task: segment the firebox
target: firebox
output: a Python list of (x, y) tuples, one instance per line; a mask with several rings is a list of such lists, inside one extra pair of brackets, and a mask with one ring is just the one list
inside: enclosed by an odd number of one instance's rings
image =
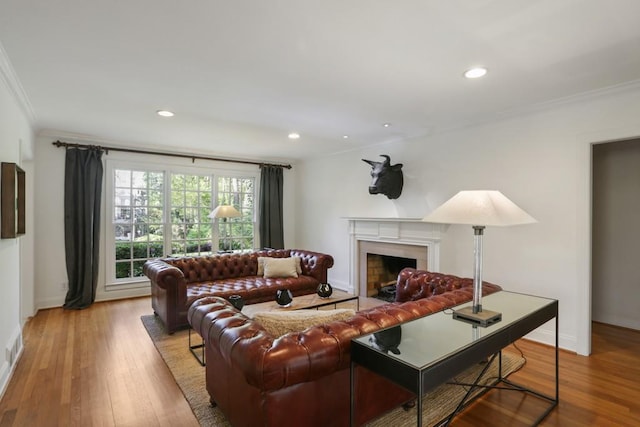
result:
[(407, 267), (416, 268), (418, 261), (414, 258), (409, 258), (368, 253), (367, 256), (367, 295), (388, 301), (395, 301), (395, 288), (398, 274), (403, 268)]
[(428, 248), (423, 246), (378, 242), (362, 242), (360, 244), (360, 255), (359, 259), (360, 269), (360, 294), (375, 298), (380, 294), (381, 299), (390, 300), (395, 298), (394, 290), (398, 273), (405, 267), (427, 269)]

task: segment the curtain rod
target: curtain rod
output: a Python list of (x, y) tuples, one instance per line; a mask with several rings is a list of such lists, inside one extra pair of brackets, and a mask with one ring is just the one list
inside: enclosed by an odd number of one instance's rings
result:
[(71, 143), (63, 142), (59, 141), (52, 142), (52, 145), (58, 147), (95, 148), (105, 150), (106, 154), (110, 151), (116, 151), (141, 154), (157, 155), (191, 159), (194, 163), (196, 159), (201, 160), (206, 160), (226, 162), (256, 165), (260, 167), (267, 166), (274, 166), (289, 169), (293, 167), (289, 164), (275, 164), (245, 160), (238, 160), (222, 158), (174, 153), (155, 151), (132, 149), (116, 147), (109, 147), (105, 146)]

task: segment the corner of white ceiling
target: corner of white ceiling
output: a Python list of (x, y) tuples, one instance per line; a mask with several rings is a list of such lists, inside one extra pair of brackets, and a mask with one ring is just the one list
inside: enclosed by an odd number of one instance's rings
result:
[(4, 49), (0, 41), (0, 81), (3, 81), (8, 90), (14, 97), (16, 102), (22, 109), (31, 125), (35, 123), (36, 116), (31, 104), (25, 92)]

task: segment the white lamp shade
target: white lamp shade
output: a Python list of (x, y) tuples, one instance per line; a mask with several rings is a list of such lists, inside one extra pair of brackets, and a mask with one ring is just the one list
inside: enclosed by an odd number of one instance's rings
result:
[(220, 205), (215, 208), (208, 216), (210, 218), (223, 218), (240, 217), (241, 215), (239, 211), (235, 207), (231, 205)]
[(507, 226), (533, 223), (538, 222), (527, 213), (512, 202), (499, 191), (483, 190), (475, 191), (461, 191), (432, 212), (424, 217), (422, 221), (435, 223), (464, 224), (479, 226)]

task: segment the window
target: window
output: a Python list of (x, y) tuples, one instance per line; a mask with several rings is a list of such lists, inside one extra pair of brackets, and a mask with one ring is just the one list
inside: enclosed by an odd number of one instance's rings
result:
[[(257, 174), (234, 175), (225, 170), (224, 175), (212, 173), (211, 169), (184, 168), (185, 170), (159, 170), (138, 165), (133, 166), (125, 162), (110, 161), (106, 170), (111, 178), (107, 188), (109, 211), (112, 215), (110, 230), (107, 237), (107, 268), (108, 282), (117, 285), (140, 281), (143, 276), (142, 265), (149, 259), (167, 256), (197, 256), (225, 250), (243, 250), (255, 248), (255, 186)], [(232, 204), (242, 213), (240, 217), (215, 221), (207, 216), (219, 204)]]
[(244, 250), (254, 248), (254, 188), (255, 178), (219, 177), (217, 180), (217, 197), (218, 205), (232, 205), (240, 211), (241, 216), (236, 218), (226, 218), (218, 221), (219, 250)]
[(138, 277), (142, 276), (142, 266), (147, 259), (161, 256), (164, 252), (163, 225), (164, 200), (163, 189), (164, 172), (139, 171), (116, 169), (114, 173), (114, 200), (113, 235), (115, 239), (115, 279)]
[(171, 254), (175, 256), (211, 254), (212, 244), (212, 221), (208, 216), (212, 209), (212, 176), (178, 174), (171, 174)]

